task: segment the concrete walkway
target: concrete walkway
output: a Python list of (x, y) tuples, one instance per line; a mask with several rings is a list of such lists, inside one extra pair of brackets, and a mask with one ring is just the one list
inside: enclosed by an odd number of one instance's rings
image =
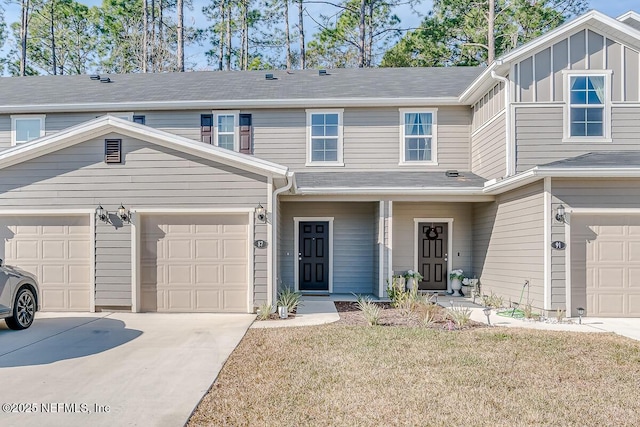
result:
[(260, 321), (254, 322), (251, 328), (267, 328), (290, 327), (296, 327), (318, 325), (336, 322), (340, 319), (334, 303), (328, 299), (303, 299), (298, 307), (296, 316), (288, 319)]
[(0, 426), (182, 426), (216, 378), (225, 361), (243, 337), (255, 316), (248, 314), (208, 314), (104, 313), (38, 313), (33, 326), (25, 331), (12, 331), (0, 324), (0, 405)]
[[(502, 327), (511, 327), (544, 330), (595, 333), (612, 332), (636, 340), (640, 341), (640, 319), (598, 318), (584, 317), (580, 325), (577, 318), (565, 319), (562, 323), (558, 323), (553, 319), (546, 321), (537, 321), (507, 317), (498, 315), (497, 310), (493, 309), (490, 315), (491, 326)], [(285, 320), (255, 321), (251, 327), (257, 328), (298, 327), (326, 324), (338, 321), (340, 317), (335, 308), (334, 301), (354, 301), (355, 297), (351, 295), (345, 295), (339, 296), (334, 295), (327, 297), (303, 297), (296, 316)], [(446, 308), (451, 307), (451, 302), (456, 307), (465, 307), (471, 310), (471, 319), (481, 323), (486, 323), (487, 319), (482, 306), (473, 303), (471, 298), (446, 296), (440, 295), (437, 303)]]

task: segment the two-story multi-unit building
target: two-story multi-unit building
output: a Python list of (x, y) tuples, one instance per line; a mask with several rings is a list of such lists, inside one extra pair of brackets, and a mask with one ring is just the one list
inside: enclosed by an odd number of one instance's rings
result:
[(484, 290), (517, 301), (526, 282), (525, 297), (541, 311), (584, 307), (591, 316), (640, 316), (640, 158), (640, 15), (631, 12), (617, 19), (590, 12), (505, 55), (489, 67), (324, 70), (27, 77), (0, 79), (0, 224), (0, 259), (36, 273), (41, 283), (41, 304), (44, 310), (221, 311), (251, 312), (264, 301), (272, 301), (281, 285), (310, 293), (384, 295), (390, 275), (417, 269), (423, 276), (421, 290), (449, 291), (449, 271), (460, 268), (479, 278)]

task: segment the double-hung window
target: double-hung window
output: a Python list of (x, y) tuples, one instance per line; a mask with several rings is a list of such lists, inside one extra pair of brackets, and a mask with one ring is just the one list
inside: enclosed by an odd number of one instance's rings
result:
[(12, 145), (15, 145), (27, 142), (45, 135), (45, 115), (11, 115), (12, 129), (11, 135), (12, 139)]
[(400, 164), (437, 164), (437, 159), (436, 131), (437, 127), (436, 115), (437, 111), (435, 109), (425, 110), (416, 110), (400, 109), (401, 131), (401, 151), (400, 156), (401, 160)]
[(604, 140), (610, 138), (610, 126), (608, 125), (610, 100), (609, 79), (607, 74), (588, 74), (583, 71), (569, 74), (567, 82), (567, 113), (565, 117), (565, 138), (578, 141), (591, 140)]
[(307, 125), (308, 133), (307, 156), (307, 165), (314, 165), (343, 166), (343, 143), (342, 110), (307, 110)]
[(239, 138), (238, 123), (239, 111), (219, 111), (214, 113), (214, 134), (213, 143), (219, 147), (235, 151), (239, 151)]

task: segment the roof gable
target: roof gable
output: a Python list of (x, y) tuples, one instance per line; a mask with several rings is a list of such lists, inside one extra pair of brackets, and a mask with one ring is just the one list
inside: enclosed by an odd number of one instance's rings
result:
[(501, 56), (478, 77), (460, 96), (460, 102), (465, 103), (470, 103), (497, 83), (491, 76), (492, 71), (504, 77), (510, 72), (511, 65), (551, 46), (557, 42), (581, 30), (588, 29), (620, 42), (640, 52), (640, 30), (597, 11), (592, 10)]
[(287, 167), (250, 156), (192, 140), (115, 117), (107, 115), (32, 141), (18, 145), (0, 153), (0, 169), (24, 162), (113, 132), (179, 151), (265, 176), (278, 177), (285, 177), (288, 171)]

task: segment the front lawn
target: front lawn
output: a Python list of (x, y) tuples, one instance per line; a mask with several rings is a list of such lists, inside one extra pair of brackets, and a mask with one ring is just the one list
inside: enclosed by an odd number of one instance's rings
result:
[(441, 331), (425, 328), (326, 325), (317, 327), (266, 329), (251, 329), (228, 360), (219, 377), (190, 420), (189, 425), (373, 426), (408, 425), (413, 426), (442, 425), (461, 426), (484, 425), (591, 425), (640, 425), (640, 343), (610, 334), (584, 334), (496, 328), (473, 329), (461, 331)]

